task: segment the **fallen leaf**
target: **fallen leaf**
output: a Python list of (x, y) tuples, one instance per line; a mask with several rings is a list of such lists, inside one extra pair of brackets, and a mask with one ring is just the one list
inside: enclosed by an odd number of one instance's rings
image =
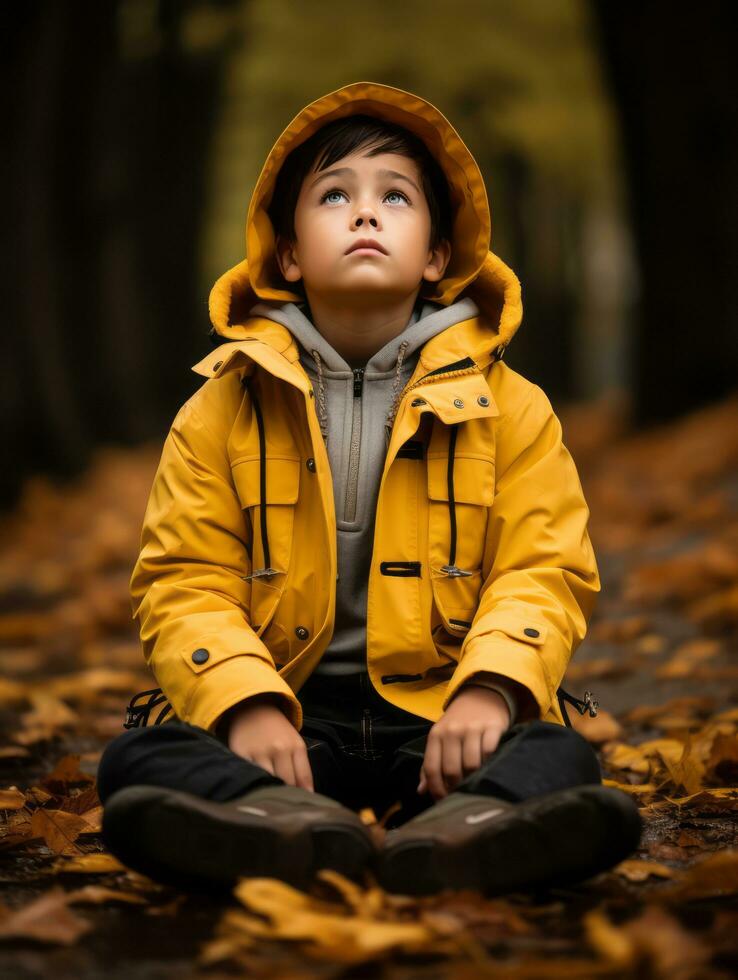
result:
[(82, 903), (91, 904), (101, 904), (113, 901), (118, 901), (130, 904), (147, 904), (147, 899), (137, 893), (120, 891), (105, 886), (94, 884), (90, 884), (67, 893), (67, 899), (70, 904)]
[(26, 797), (24, 793), (15, 786), (8, 787), (10, 788), (0, 790), (0, 809), (5, 810), (18, 810), (22, 808), (26, 805)]
[(75, 842), (80, 833), (89, 830), (89, 826), (83, 818), (77, 815), (58, 810), (40, 808), (34, 812), (31, 818), (31, 825), (35, 835), (43, 838), (47, 846), (56, 854), (76, 854), (81, 852)]
[(0, 939), (12, 940), (21, 938), (32, 939), (42, 942), (66, 945), (73, 945), (83, 935), (92, 929), (92, 924), (74, 914), (68, 907), (68, 895), (60, 887), (55, 887), (14, 912), (4, 908), (0, 914)]
[(44, 787), (54, 793), (64, 793), (70, 785), (75, 785), (81, 783), (94, 783), (94, 777), (79, 770), (80, 755), (76, 754), (67, 754), (59, 760), (52, 772), (42, 778), (41, 782)]
[(121, 872), (126, 870), (124, 866), (113, 854), (97, 852), (76, 855), (72, 857), (60, 857), (52, 866), (52, 871), (56, 873), (69, 873), (98, 874), (112, 872)]
[(693, 901), (698, 899), (726, 897), (738, 894), (738, 849), (732, 848), (713, 853), (697, 860), (684, 871), (681, 876), (666, 889), (659, 892), (658, 899), (673, 902)]
[(725, 734), (719, 732), (713, 740), (709, 756), (705, 766), (705, 780), (719, 786), (734, 785), (738, 784), (738, 734)]
[(613, 868), (613, 872), (631, 881), (637, 882), (646, 880), (650, 877), (673, 878), (675, 871), (663, 863), (642, 859), (626, 859)]
[(698, 971), (710, 958), (710, 951), (699, 938), (683, 929), (679, 922), (658, 906), (648, 905), (640, 915), (620, 926), (613, 925), (601, 909), (592, 909), (584, 915), (585, 933), (590, 944), (603, 958), (621, 970), (627, 970), (629, 976), (668, 977), (672, 980), (692, 980)]

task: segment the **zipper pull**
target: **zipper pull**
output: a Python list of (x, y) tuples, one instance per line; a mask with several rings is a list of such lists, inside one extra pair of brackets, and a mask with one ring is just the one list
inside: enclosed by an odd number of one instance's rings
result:
[(354, 379), (353, 394), (354, 398), (360, 398), (362, 395), (364, 368), (353, 368)]

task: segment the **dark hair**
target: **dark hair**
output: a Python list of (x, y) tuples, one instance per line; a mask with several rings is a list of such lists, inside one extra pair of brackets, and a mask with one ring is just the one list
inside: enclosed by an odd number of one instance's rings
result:
[(371, 146), (369, 157), (388, 152), (401, 154), (415, 161), (420, 172), (422, 186), (429, 208), (431, 224), (430, 247), (435, 248), (441, 240), (451, 238), (452, 215), (448, 183), (442, 169), (421, 139), (404, 127), (369, 115), (357, 114), (327, 123), (291, 152), (284, 162), (277, 176), (272, 200), (267, 210), (276, 233), (293, 242), (295, 238), (294, 218), (297, 201), (303, 181), (317, 159), (316, 171), (323, 171), (340, 159), (366, 146)]

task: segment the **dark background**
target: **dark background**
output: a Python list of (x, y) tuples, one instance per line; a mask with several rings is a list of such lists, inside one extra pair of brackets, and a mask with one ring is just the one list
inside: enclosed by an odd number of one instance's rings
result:
[(294, 6), (294, 19), (283, 23), (284, 6), (235, 0), (205, 3), (146, 0), (67, 4), (45, 0), (14, 9), (4, 60), (10, 107), (3, 178), (7, 209), (4, 231), (5, 339), (0, 404), (9, 463), (0, 474), (0, 507), (13, 506), (28, 475), (43, 473), (62, 480), (84, 470), (98, 447), (161, 440), (178, 407), (202, 381), (189, 368), (209, 351), (207, 297), (212, 280), (243, 257), (242, 227), (253, 185), (264, 157), (286, 123), (307, 102), (350, 81), (370, 79), (417, 91), (445, 112), (475, 154), (486, 176), (493, 218), (493, 248), (522, 278), (525, 317), (505, 360), (547, 390), (555, 405), (614, 397), (634, 428), (673, 418), (729, 393), (738, 370), (736, 299), (736, 59), (727, 3), (703, 2), (698, 14), (663, 3), (584, 2), (456, 4), (453, 21), (474, 38), (474, 47), (450, 35), (445, 12), (429, 19), (427, 7), (408, 3), (399, 20), (378, 15), (370, 26), (339, 4)]

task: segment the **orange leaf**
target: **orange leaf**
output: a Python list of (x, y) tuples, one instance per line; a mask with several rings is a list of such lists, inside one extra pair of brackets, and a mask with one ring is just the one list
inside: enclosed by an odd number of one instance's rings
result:
[(0, 939), (19, 939), (26, 938), (44, 942), (71, 945), (92, 928), (92, 924), (80, 918), (67, 908), (68, 896), (61, 888), (56, 887), (19, 909), (5, 915), (0, 922)]
[(89, 826), (85, 820), (78, 815), (68, 813), (64, 811), (41, 808), (35, 811), (31, 819), (31, 825), (35, 835), (43, 838), (50, 849), (57, 854), (74, 854), (81, 853), (79, 848), (74, 843), (81, 832), (85, 831), (89, 832)]
[(0, 790), (0, 809), (11, 810), (18, 810), (23, 808), (26, 804), (26, 798), (24, 793), (15, 786), (8, 787), (10, 788)]

